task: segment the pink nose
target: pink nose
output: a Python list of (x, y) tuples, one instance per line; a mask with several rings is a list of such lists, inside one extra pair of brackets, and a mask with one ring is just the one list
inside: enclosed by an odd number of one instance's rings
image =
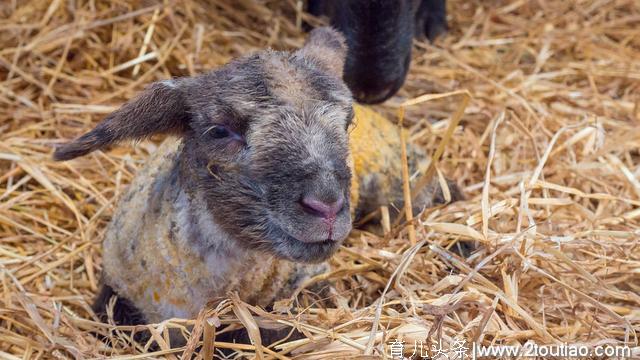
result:
[(301, 203), (302, 206), (305, 211), (310, 214), (316, 216), (331, 220), (334, 220), (339, 212), (341, 211), (344, 205), (344, 200), (342, 196), (338, 198), (338, 200), (334, 202), (326, 202), (322, 201), (311, 195), (307, 195), (302, 198)]

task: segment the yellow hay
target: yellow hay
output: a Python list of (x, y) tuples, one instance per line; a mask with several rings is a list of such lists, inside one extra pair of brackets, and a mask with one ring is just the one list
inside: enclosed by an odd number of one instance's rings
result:
[[(319, 23), (302, 12), (303, 1), (91, 1), (35, 0), (0, 2), (0, 359), (115, 357), (125, 359), (192, 356), (208, 359), (224, 347), (253, 358), (274, 359), (389, 355), (393, 340), (405, 341), (407, 356), (420, 345), (450, 347), (459, 339), (480, 345), (521, 345), (529, 341), (539, 344), (627, 345), (639, 357), (640, 299), (640, 11), (637, 0), (449, 1), (449, 33), (434, 44), (416, 40), (409, 77), (399, 95), (374, 110), (393, 120), (399, 106), (405, 106), (404, 124), (410, 139), (435, 156), (424, 182), (441, 173), (461, 185), (467, 200), (427, 211), (413, 221), (417, 243), (410, 244), (405, 220), (395, 225), (384, 215), (385, 237), (357, 229), (332, 260), (332, 271), (318, 279), (332, 280), (331, 297), (322, 302), (309, 290), (301, 290), (301, 300), (276, 302), (272, 313), (239, 301), (234, 295), (207, 308), (195, 319), (174, 319), (146, 326), (115, 326), (97, 322), (89, 306), (98, 288), (101, 268), (101, 239), (119, 196), (160, 139), (100, 152), (65, 164), (51, 161), (52, 147), (85, 131), (151, 81), (200, 73), (265, 46), (288, 50), (303, 44), (302, 22)], [(273, 344), (212, 343), (215, 333), (230, 324), (249, 327), (251, 339), (257, 340), (257, 326), (298, 328), (307, 338)], [(184, 333), (187, 344), (172, 349), (168, 330)], [(453, 251), (464, 244), (475, 244), (478, 250), (465, 260)], [(135, 343), (133, 333), (146, 329), (153, 335), (150, 343)]]

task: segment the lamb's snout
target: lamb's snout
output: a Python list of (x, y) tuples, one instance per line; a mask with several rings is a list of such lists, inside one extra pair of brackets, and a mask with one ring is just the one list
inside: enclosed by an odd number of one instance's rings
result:
[(337, 200), (322, 200), (313, 194), (306, 194), (300, 201), (304, 211), (311, 215), (323, 218), (327, 223), (331, 224), (335, 221), (337, 214), (344, 208), (344, 198), (341, 194), (337, 194)]
[(291, 219), (295, 225), (291, 227), (286, 227), (295, 238), (305, 243), (315, 243), (329, 241), (342, 241), (347, 235), (350, 230), (351, 222), (349, 210), (348, 191), (348, 181), (336, 173), (335, 169), (324, 169), (312, 175), (308, 174), (302, 183)]

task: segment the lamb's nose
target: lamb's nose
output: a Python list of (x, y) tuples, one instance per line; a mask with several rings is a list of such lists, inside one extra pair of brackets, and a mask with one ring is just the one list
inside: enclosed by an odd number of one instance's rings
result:
[(305, 212), (309, 213), (309, 214), (329, 220), (335, 220), (336, 216), (342, 209), (344, 205), (344, 200), (341, 195), (336, 201), (330, 202), (323, 201), (319, 199), (312, 195), (305, 195), (300, 202)]

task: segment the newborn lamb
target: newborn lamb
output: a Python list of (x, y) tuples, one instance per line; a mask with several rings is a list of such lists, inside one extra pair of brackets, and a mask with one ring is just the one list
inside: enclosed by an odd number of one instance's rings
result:
[[(295, 52), (263, 51), (233, 61), (218, 69), (202, 75), (162, 81), (152, 84), (136, 98), (109, 115), (91, 131), (54, 151), (55, 160), (69, 160), (124, 140), (145, 138), (155, 134), (172, 134), (149, 159), (120, 201), (104, 239), (102, 288), (93, 309), (102, 316), (111, 297), (118, 295), (113, 318), (119, 324), (138, 324), (161, 321), (172, 317), (193, 318), (208, 301), (235, 291), (248, 303), (267, 307), (276, 300), (288, 297), (309, 277), (327, 271), (325, 261), (338, 249), (351, 230), (352, 214), (364, 214), (390, 203), (402, 208), (399, 134), (396, 126), (364, 109), (360, 111), (368, 117), (351, 126), (354, 113), (351, 94), (341, 79), (346, 51), (343, 36), (329, 28), (320, 28), (311, 32), (304, 46)], [(425, 188), (418, 198), (418, 207), (430, 206), (441, 194), (432, 187)], [(412, 170), (424, 155), (414, 148), (409, 149)]]

